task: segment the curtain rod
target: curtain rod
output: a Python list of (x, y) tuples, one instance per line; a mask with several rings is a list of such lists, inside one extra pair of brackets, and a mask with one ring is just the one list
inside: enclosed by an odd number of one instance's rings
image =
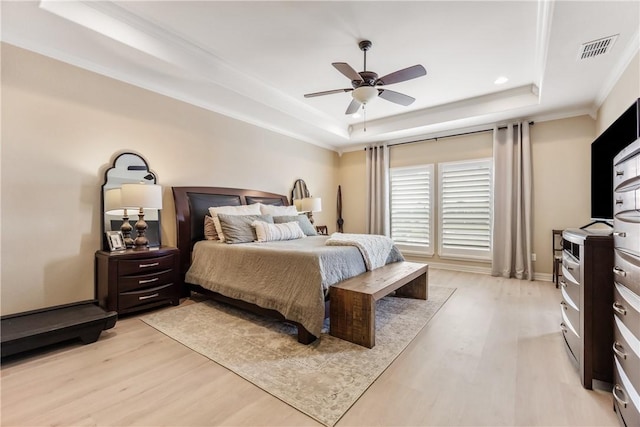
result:
[[(404, 142), (392, 143), (387, 144), (389, 147), (394, 146), (409, 144), (421, 142), (432, 141), (438, 141), (438, 139), (443, 139), (452, 137), (456, 137), (486, 132), (493, 131), (494, 128), (490, 128), (488, 129), (484, 129), (455, 134), (438, 137), (408, 141)], [(508, 128), (506, 126), (497, 127), (499, 130)], [(529, 125), (532, 126), (536, 123), (533, 121), (529, 121)], [(366, 152), (367, 147), (363, 148)]]

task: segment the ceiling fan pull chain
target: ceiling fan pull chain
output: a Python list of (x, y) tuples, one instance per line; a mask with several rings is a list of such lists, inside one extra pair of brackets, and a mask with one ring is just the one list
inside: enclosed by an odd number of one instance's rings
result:
[(363, 107), (363, 131), (366, 132), (366, 104), (363, 104), (362, 109)]

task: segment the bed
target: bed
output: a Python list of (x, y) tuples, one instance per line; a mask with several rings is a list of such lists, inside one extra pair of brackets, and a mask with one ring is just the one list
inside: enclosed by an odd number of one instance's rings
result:
[[(299, 343), (308, 344), (316, 340), (319, 335), (322, 324), (328, 313), (327, 304), (330, 286), (366, 272), (367, 268), (359, 250), (352, 246), (325, 246), (328, 236), (309, 236), (301, 239), (271, 242), (231, 244), (205, 240), (204, 223), (210, 207), (250, 205), (256, 203), (279, 206), (289, 206), (287, 196), (252, 190), (212, 187), (173, 187), (177, 226), (177, 237), (180, 256), (181, 273), (187, 290), (207, 295), (214, 299), (260, 314), (287, 321), (297, 326)], [(402, 261), (402, 256), (394, 246), (386, 262)]]

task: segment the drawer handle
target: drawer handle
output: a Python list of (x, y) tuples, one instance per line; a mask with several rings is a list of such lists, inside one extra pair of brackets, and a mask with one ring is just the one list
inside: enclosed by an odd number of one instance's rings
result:
[(616, 176), (623, 176), (624, 174), (624, 170), (616, 170)]
[(616, 205), (622, 205), (624, 203), (623, 199), (616, 199), (615, 202)]
[(619, 275), (623, 277), (626, 277), (627, 273), (621, 268), (617, 266), (616, 265), (613, 269), (613, 273)]
[(568, 270), (573, 271), (573, 267), (572, 267), (567, 264), (562, 265)]
[(566, 282), (563, 280), (560, 281), (560, 282), (562, 286), (562, 287), (566, 288), (568, 286)]
[(566, 324), (563, 322), (561, 322), (560, 326), (563, 332), (564, 333), (568, 333), (568, 330), (566, 328)]
[(564, 310), (568, 310), (567, 304), (563, 301), (560, 302), (560, 303)]
[(140, 295), (139, 300), (145, 300), (158, 297), (159, 295), (159, 293), (155, 293), (150, 295), (145, 296), (141, 296)]
[(158, 281), (159, 279), (158, 277), (154, 277), (156, 278), (141, 280), (139, 280), (138, 284), (143, 284), (152, 283)]
[(624, 408), (626, 408), (628, 402), (624, 399), (623, 399), (618, 396), (618, 392), (622, 393), (626, 398), (626, 394), (622, 388), (622, 387), (617, 384), (613, 388), (612, 392), (613, 396), (618, 403)]
[(139, 267), (140, 268), (147, 268), (152, 267), (159, 266), (159, 262), (153, 262), (155, 263), (144, 264), (140, 264)]
[(619, 237), (624, 237), (622, 238), (626, 237), (626, 232), (618, 232), (614, 231), (613, 234), (614, 236)]
[(618, 302), (617, 301), (613, 303), (613, 309), (618, 313), (624, 316), (625, 314), (626, 316), (626, 310), (624, 306)]
[(618, 355), (620, 358), (625, 359), (627, 358), (627, 356), (625, 352), (624, 351), (623, 352), (624, 348), (620, 343), (616, 341), (613, 345), (613, 349), (614, 353)]

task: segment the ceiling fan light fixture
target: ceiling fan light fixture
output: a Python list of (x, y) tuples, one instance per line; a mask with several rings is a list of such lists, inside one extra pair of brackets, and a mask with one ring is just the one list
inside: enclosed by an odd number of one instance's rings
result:
[(353, 90), (352, 93), (353, 98), (362, 104), (366, 104), (378, 96), (378, 89), (374, 87), (368, 86), (362, 86)]

